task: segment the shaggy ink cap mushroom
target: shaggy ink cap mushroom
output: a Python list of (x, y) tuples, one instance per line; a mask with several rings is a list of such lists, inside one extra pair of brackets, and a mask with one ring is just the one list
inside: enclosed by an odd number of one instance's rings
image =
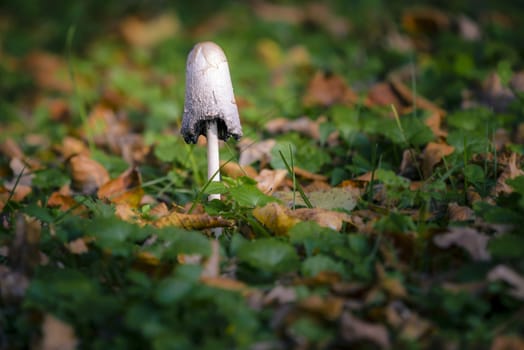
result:
[(199, 135), (206, 135), (207, 124), (212, 121), (217, 122), (218, 138), (225, 141), (231, 136), (238, 140), (242, 135), (242, 129), (240, 123), (238, 110), (235, 99), (227, 59), (222, 49), (216, 44), (212, 42), (203, 42), (195, 45), (187, 59), (185, 100), (181, 132), (186, 143), (196, 143)]

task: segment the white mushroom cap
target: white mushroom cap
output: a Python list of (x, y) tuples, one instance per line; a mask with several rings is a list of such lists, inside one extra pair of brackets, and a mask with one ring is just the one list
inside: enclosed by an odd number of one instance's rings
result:
[(218, 127), (218, 138), (225, 141), (232, 136), (238, 140), (242, 135), (242, 129), (240, 123), (238, 110), (233, 91), (227, 59), (222, 49), (216, 44), (212, 42), (203, 42), (195, 45), (188, 56), (186, 70), (186, 86), (184, 110), (181, 133), (187, 143), (196, 143), (199, 135), (206, 135), (206, 125), (208, 121), (216, 120)]

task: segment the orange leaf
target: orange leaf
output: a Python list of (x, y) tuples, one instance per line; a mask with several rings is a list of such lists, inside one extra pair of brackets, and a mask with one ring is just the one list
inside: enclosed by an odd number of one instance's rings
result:
[(114, 203), (127, 203), (132, 207), (136, 207), (139, 205), (145, 191), (141, 187), (141, 176), (136, 167), (127, 170), (118, 177), (118, 178), (111, 180), (100, 187), (97, 194), (100, 199), (106, 199)]
[(422, 155), (423, 160), (422, 163), (422, 171), (424, 178), (428, 178), (433, 172), (434, 166), (440, 162), (442, 158), (451, 154), (454, 152), (454, 147), (451, 146), (445, 143), (439, 143), (431, 142), (427, 144)]
[(85, 206), (81, 205), (70, 196), (68, 195), (64, 195), (57, 191), (52, 193), (47, 202), (48, 207), (58, 207), (62, 211), (67, 211), (71, 210), (74, 214), (78, 215), (88, 209)]
[(309, 82), (305, 96), (303, 98), (303, 103), (306, 107), (315, 106), (328, 106), (339, 103), (348, 104), (355, 104), (358, 100), (358, 96), (345, 82), (342, 77), (333, 74), (329, 74), (318, 71)]
[(72, 188), (84, 194), (92, 194), (101, 186), (110, 180), (107, 170), (99, 163), (84, 155), (76, 155), (69, 160), (69, 164), (72, 180)]
[(244, 293), (249, 293), (249, 287), (244, 283), (240, 281), (233, 279), (225, 277), (203, 277), (199, 280), (205, 285), (216, 288)]

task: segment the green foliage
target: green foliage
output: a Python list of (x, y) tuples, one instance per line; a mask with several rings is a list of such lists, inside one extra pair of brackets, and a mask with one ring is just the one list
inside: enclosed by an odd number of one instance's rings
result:
[(248, 264), (254, 268), (275, 273), (290, 272), (297, 268), (299, 261), (297, 254), (292, 246), (279, 240), (272, 238), (265, 239), (261, 239), (251, 242), (245, 242), (238, 248), (237, 253), (238, 258), (240, 261)]

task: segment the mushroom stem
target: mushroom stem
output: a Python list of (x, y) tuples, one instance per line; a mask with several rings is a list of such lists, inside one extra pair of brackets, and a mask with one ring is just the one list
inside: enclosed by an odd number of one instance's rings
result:
[[(208, 154), (208, 180), (215, 181), (220, 181), (219, 163), (219, 152), (218, 131), (217, 124), (216, 120), (211, 120), (206, 123), (207, 150)], [(210, 194), (208, 198), (209, 201), (216, 199), (220, 200), (220, 194)]]

